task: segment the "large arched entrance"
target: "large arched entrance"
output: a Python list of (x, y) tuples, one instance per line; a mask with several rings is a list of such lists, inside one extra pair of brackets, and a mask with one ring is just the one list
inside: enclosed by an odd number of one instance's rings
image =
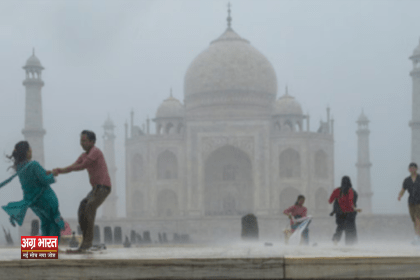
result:
[(246, 153), (239, 149), (230, 145), (226, 145), (211, 153), (205, 162), (204, 173), (204, 199), (205, 215), (242, 215), (247, 214), (253, 211), (253, 189), (252, 166), (251, 161)]

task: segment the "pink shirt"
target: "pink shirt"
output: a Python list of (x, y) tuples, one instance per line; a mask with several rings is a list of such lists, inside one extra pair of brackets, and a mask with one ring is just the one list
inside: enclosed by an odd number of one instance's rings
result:
[(81, 164), (81, 167), (76, 169), (73, 168), (71, 171), (87, 169), (89, 176), (90, 182), (92, 186), (101, 185), (107, 186), (111, 187), (111, 182), (104, 156), (100, 149), (95, 146), (93, 146), (88, 153), (84, 153), (77, 159), (76, 164)]
[[(290, 213), (294, 218), (296, 215), (300, 215), (302, 217), (306, 217), (307, 213), (307, 208), (299, 205), (294, 205), (284, 210), (283, 214), (288, 214)], [(293, 224), (292, 220), (291, 223), (292, 224)]]

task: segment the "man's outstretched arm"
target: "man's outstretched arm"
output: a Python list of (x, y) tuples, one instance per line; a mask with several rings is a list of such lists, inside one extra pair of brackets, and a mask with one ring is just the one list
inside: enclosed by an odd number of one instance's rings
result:
[(86, 158), (82, 161), (83, 160), (79, 159), (73, 164), (64, 168), (57, 168), (53, 170), (53, 173), (61, 174), (65, 174), (69, 173), (73, 171), (80, 171), (86, 169), (91, 163), (93, 161), (88, 158)]

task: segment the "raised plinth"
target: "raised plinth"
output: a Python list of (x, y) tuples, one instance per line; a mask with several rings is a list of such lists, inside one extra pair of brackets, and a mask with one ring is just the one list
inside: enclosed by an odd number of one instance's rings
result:
[(420, 248), (407, 245), (374, 245), (368, 244), (355, 246), (350, 248), (342, 246), (335, 247), (329, 244), (319, 245), (315, 247), (296, 247), (277, 244), (266, 246), (262, 243), (212, 246), (184, 245), (168, 245), (131, 248), (109, 247), (103, 254), (83, 255), (71, 255), (59, 254), (59, 260), (20, 260), (20, 248), (0, 249), (0, 279), (216, 279), (367, 279), (420, 279)]

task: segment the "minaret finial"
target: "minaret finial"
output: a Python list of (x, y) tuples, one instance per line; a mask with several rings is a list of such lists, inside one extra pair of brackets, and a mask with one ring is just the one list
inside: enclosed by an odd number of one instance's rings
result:
[(228, 28), (231, 28), (231, 23), (232, 19), (230, 14), (231, 12), (230, 8), (231, 6), (230, 1), (228, 4), (228, 15), (227, 20), (228, 24)]

